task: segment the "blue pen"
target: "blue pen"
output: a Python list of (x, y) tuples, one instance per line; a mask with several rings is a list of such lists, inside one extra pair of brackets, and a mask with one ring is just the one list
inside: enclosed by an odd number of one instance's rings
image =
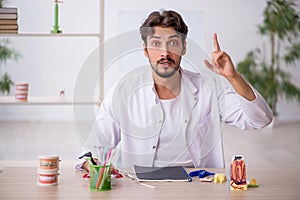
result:
[(189, 176), (193, 177), (198, 176), (199, 178), (203, 178), (210, 175), (214, 175), (215, 173), (204, 170), (195, 170), (197, 171), (193, 171), (189, 173)]

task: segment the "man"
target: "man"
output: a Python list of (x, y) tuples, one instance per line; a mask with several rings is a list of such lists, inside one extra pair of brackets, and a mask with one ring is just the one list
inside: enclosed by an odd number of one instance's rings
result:
[[(165, 11), (161, 12), (152, 12), (139, 29), (144, 45), (144, 55), (148, 58), (151, 68), (141, 67), (127, 74), (114, 89), (107, 96), (101, 106), (97, 120), (96, 128), (90, 133), (87, 143), (92, 147), (100, 147), (107, 146), (116, 148), (118, 152), (118, 157), (114, 165), (121, 167), (129, 167), (133, 165), (154, 166), (164, 166), (177, 165), (201, 167), (224, 167), (224, 161), (221, 134), (221, 121), (245, 129), (252, 129), (263, 128), (272, 121), (272, 112), (264, 100), (243, 78), (235, 69), (230, 57), (227, 53), (221, 50), (216, 34), (212, 35), (215, 50), (212, 54), (211, 63), (205, 59), (204, 63), (207, 67), (224, 78), (231, 84), (230, 88), (221, 84), (217, 79), (210, 77), (205, 77), (198, 73), (194, 73), (183, 69), (180, 64), (182, 57), (186, 52), (186, 40), (188, 28), (179, 14), (173, 11)], [(87, 169), (87, 162), (82, 167)]]

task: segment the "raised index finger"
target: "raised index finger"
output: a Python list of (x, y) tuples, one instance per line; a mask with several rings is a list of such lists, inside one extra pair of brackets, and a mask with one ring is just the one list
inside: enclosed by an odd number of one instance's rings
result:
[(216, 51), (221, 51), (221, 50), (220, 46), (218, 42), (217, 35), (218, 34), (214, 33), (213, 38), (214, 46)]

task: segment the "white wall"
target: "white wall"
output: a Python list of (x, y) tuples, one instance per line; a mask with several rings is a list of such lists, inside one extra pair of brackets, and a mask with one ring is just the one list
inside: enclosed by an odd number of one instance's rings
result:
[[(246, 52), (262, 45), (264, 41), (257, 33), (257, 26), (262, 20), (262, 13), (267, 1), (257, 0), (248, 1), (244, 0), (212, 1), (196, 0), (183, 1), (177, 0), (154, 0), (150, 1), (142, 0), (105, 0), (105, 39), (109, 41), (120, 35), (124, 31), (133, 30), (134, 25), (139, 26), (143, 19), (139, 18), (128, 18), (128, 26), (133, 28), (126, 29), (124, 16), (131, 16), (127, 13), (132, 12), (139, 16), (145, 16), (154, 10), (165, 9), (173, 9), (183, 13), (190, 30), (190, 39), (200, 45), (208, 52), (213, 51), (212, 36), (214, 32), (218, 32), (221, 47), (229, 53), (235, 63), (244, 58)], [(97, 38), (11, 38), (14, 47), (20, 51), (23, 56), (19, 63), (9, 62), (9, 71), (14, 81), (30, 81), (30, 94), (43, 96), (58, 95), (60, 89), (65, 89), (67, 96), (72, 96), (77, 75), (85, 60), (97, 45)], [(99, 32), (98, 0), (83, 1), (79, 0), (65, 0), (60, 7), (60, 25), (62, 30), (67, 33), (74, 32)], [(19, 32), (39, 32), (48, 33), (53, 27), (53, 1), (25, 0), (15, 0), (8, 3), (19, 8)], [(21, 106), (12, 106), (6, 107), (0, 106), (0, 120), (72, 120), (72, 108), (68, 106), (41, 107), (31, 106), (27, 107)], [(281, 100), (278, 107), (281, 121), (300, 120), (300, 105), (296, 103), (291, 103)], [(115, 62), (107, 72), (108, 76), (105, 79), (105, 87), (107, 91), (128, 68), (119, 66), (121, 62)], [(297, 67), (291, 69), (293, 82), (300, 87), (300, 80), (296, 77), (300, 72), (299, 62)], [(135, 64), (133, 60), (128, 66)], [(193, 19), (195, 15), (200, 18)], [(300, 0), (296, 1), (300, 6)]]
[[(29, 82), (29, 96), (55, 96), (59, 97), (59, 91), (65, 90), (66, 97), (73, 97), (74, 87), (78, 74), (82, 66), (92, 51), (99, 45), (98, 37), (10, 37), (13, 47), (21, 53), (22, 57), (19, 62), (12, 61), (8, 62), (7, 67), (8, 71), (14, 82)], [(79, 0), (65, 0), (59, 7), (59, 21), (60, 29), (65, 33), (99, 33), (99, 5), (98, 0), (89, 0), (89, 4)], [(54, 19), (54, 1), (22, 0), (9, 1), (9, 6), (18, 8), (18, 15), (19, 33), (49, 33), (53, 29)], [(73, 108), (70, 106), (0, 106), (0, 120), (19, 120), (23, 121), (32, 120), (73, 120)]]

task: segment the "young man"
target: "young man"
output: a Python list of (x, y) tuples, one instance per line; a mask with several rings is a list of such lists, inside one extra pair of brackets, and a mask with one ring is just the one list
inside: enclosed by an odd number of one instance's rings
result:
[[(263, 128), (272, 121), (272, 112), (264, 100), (243, 78), (235, 69), (229, 55), (221, 50), (216, 34), (212, 35), (215, 50), (212, 54), (211, 63), (205, 59), (204, 64), (214, 72), (225, 78), (230, 83), (230, 87), (220, 84), (218, 80), (212, 77), (205, 77), (198, 73), (194, 73), (183, 69), (180, 64), (182, 56), (186, 53), (186, 40), (188, 28), (179, 14), (173, 11), (152, 12), (139, 29), (144, 45), (144, 55), (149, 59), (150, 67), (141, 67), (127, 74), (114, 89), (107, 96), (101, 106), (97, 120), (96, 128), (90, 133), (87, 143), (92, 147), (101, 147), (105, 146), (114, 147), (118, 150), (118, 158), (114, 165), (121, 167), (129, 167), (133, 165), (154, 166), (164, 166), (177, 165), (201, 167), (224, 167), (223, 150), (221, 136), (221, 121), (245, 129), (252, 129)], [(87, 168), (87, 163), (82, 167)]]

